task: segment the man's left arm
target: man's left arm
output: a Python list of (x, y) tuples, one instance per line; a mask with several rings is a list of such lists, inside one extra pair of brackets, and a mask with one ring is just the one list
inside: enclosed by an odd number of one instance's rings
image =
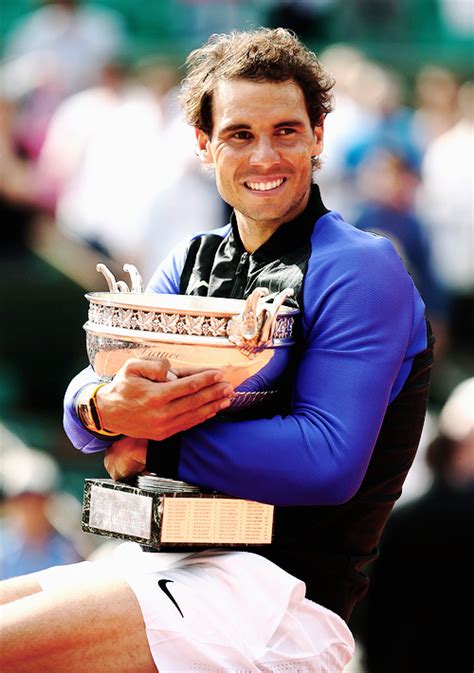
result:
[[(294, 383), (292, 414), (285, 416), (243, 421), (216, 418), (181, 434), (177, 474), (164, 474), (235, 496), (281, 505), (315, 505), (336, 504), (351, 499), (361, 484), (388, 405), (408, 374), (411, 364), (409, 352), (414, 333), (420, 343), (425, 336), (423, 305), (399, 258), (395, 253), (389, 255), (389, 262), (381, 264), (376, 254), (358, 255), (351, 272), (329, 280), (321, 297), (314, 297), (310, 313), (306, 318), (306, 341)], [(166, 454), (166, 446), (160, 448)]]

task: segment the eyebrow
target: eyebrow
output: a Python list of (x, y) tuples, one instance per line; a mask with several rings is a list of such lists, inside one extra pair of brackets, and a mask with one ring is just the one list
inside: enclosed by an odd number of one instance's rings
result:
[(239, 130), (248, 130), (252, 127), (248, 124), (242, 123), (237, 123), (233, 124), (230, 124), (218, 130), (220, 134), (225, 133), (231, 132)]
[(275, 128), (288, 127), (288, 126), (295, 127), (300, 127), (304, 126), (304, 123), (300, 120), (288, 120), (286, 121), (280, 122), (275, 125)]
[[(251, 125), (246, 123), (237, 123), (233, 124), (230, 124), (226, 126), (219, 130), (219, 134), (223, 134), (239, 130), (251, 130)], [(300, 120), (289, 120), (285, 121), (279, 122), (273, 126), (277, 129), (285, 127), (301, 127), (305, 124)]]

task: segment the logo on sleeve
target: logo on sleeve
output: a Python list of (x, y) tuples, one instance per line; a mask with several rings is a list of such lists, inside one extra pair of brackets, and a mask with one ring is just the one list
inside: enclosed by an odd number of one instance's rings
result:
[(166, 585), (169, 583), (173, 583), (174, 581), (173, 580), (165, 579), (161, 579), (157, 581), (159, 587), (171, 601), (177, 609), (182, 617), (184, 618), (184, 616), (179, 606), (169, 589)]

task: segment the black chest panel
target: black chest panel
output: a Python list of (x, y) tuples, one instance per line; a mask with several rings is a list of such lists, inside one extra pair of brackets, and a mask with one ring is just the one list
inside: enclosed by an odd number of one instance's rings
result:
[(287, 300), (286, 304), (301, 308), (303, 282), (311, 252), (311, 236), (316, 220), (328, 211), (322, 204), (318, 188), (314, 186), (306, 210), (296, 219), (281, 226), (268, 241), (252, 254), (248, 253), (243, 246), (235, 220), (232, 221), (232, 229), (228, 236), (224, 238), (212, 233), (206, 234), (192, 242), (180, 280), (180, 292), (184, 294), (245, 299), (257, 287), (267, 287), (271, 293), (277, 293), (288, 287), (294, 288), (294, 297)]

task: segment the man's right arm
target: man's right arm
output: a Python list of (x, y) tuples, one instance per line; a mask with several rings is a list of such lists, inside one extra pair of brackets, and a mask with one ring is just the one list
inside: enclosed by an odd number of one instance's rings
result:
[[(100, 387), (96, 395), (96, 403), (103, 427), (113, 434), (134, 438), (161, 440), (190, 428), (211, 418), (230, 405), (233, 389), (223, 378), (222, 374), (214, 369), (190, 374), (182, 369), (180, 378), (168, 380), (169, 364), (155, 359), (132, 358), (125, 363), (111, 382)], [(68, 388), (65, 398), (64, 427), (73, 445), (84, 453), (91, 453), (107, 449), (117, 437), (100, 437), (84, 428), (76, 412), (76, 399), (85, 386), (98, 381), (92, 369), (88, 368), (75, 377)]]

